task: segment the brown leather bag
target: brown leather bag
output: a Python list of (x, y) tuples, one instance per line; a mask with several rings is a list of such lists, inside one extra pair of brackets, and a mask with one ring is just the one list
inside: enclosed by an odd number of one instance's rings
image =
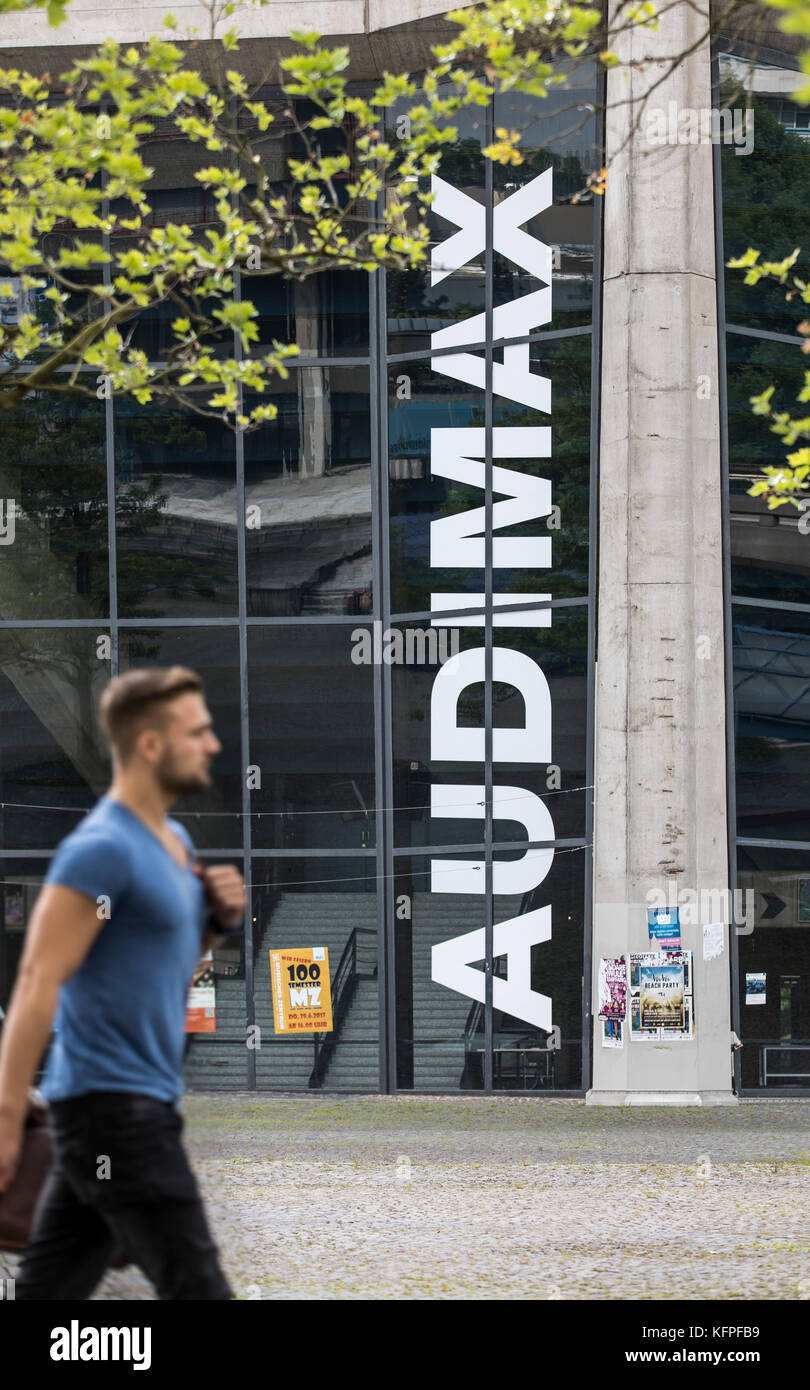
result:
[[(53, 1154), (47, 1122), (47, 1105), (31, 1090), (24, 1126), (22, 1144), (17, 1168), (11, 1183), (0, 1195), (0, 1250), (16, 1252), (23, 1250), (29, 1241), (37, 1202), (53, 1162)], [(111, 1268), (121, 1269), (126, 1267), (132, 1262), (125, 1252), (121, 1252), (111, 1264)]]
[(44, 1103), (32, 1094), (29, 1099), (18, 1166), (11, 1182), (0, 1195), (0, 1250), (21, 1251), (28, 1242), (36, 1204), (52, 1163), (52, 1149), (46, 1120), (47, 1109)]

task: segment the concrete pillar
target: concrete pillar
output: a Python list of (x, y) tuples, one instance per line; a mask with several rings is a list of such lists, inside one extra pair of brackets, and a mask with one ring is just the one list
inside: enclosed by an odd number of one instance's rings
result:
[[(704, 43), (647, 97), (666, 64), (650, 60), (641, 72), (618, 68), (609, 72), (607, 134), (608, 179), (605, 200), (599, 525), (600, 536), (596, 726), (594, 869), (593, 1084), (588, 1103), (731, 1103), (728, 924), (721, 957), (704, 962), (700, 920), (682, 926), (682, 946), (693, 951), (695, 1040), (631, 1043), (626, 1025), (623, 1050), (603, 1048), (598, 1013), (597, 973), (600, 957), (649, 950), (646, 911), (649, 891), (692, 892), (702, 921), (730, 920), (721, 899), (728, 889), (720, 439), (711, 144), (651, 144), (651, 112), (711, 107), (710, 51)], [(657, 58), (689, 49), (707, 21), (685, 3), (666, 12), (655, 35), (641, 32), (617, 45), (623, 59)], [(628, 140), (630, 125), (642, 113), (639, 128)]]

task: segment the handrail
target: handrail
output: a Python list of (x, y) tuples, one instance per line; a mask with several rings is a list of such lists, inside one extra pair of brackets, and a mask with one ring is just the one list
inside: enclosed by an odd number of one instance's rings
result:
[(319, 1088), (322, 1084), (332, 1055), (337, 1045), (340, 1030), (349, 1010), (358, 982), (361, 978), (374, 978), (377, 972), (376, 966), (370, 974), (359, 970), (357, 965), (358, 937), (362, 935), (377, 937), (377, 931), (368, 928), (354, 927), (348, 938), (336, 970), (332, 984), (333, 998), (332, 1003), (333, 1025), (332, 1032), (314, 1035), (314, 1064), (309, 1080), (309, 1088)]

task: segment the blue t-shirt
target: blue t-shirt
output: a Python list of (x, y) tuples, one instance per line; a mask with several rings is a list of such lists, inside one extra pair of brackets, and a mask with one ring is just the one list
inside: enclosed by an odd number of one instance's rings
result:
[[(186, 1003), (194, 968), (200, 957), (207, 912), (203, 884), (188, 866), (184, 870), (140, 818), (120, 803), (104, 796), (74, 831), (58, 846), (44, 882), (71, 887), (98, 902), (101, 911), (108, 904), (109, 913), (79, 969), (62, 985), (55, 1024), (56, 1033), (40, 1089), (45, 1100), (60, 1100), (98, 1090), (137, 1092), (174, 1103), (182, 1096)], [(186, 829), (173, 819), (167, 822), (188, 848), (192, 864), (196, 853)]]

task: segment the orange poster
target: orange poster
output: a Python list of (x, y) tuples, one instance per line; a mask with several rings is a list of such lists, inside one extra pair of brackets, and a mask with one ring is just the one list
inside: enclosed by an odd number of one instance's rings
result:
[(316, 1033), (331, 1032), (333, 1025), (328, 956), (328, 947), (299, 948), (275, 949), (269, 952), (275, 1028), (276, 1033), (307, 1032)]

